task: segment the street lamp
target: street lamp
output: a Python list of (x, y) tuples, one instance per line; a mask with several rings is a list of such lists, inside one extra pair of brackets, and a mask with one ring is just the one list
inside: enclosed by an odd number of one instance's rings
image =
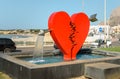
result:
[(104, 25), (108, 24), (106, 22), (106, 0), (104, 0)]
[(107, 25), (106, 14), (106, 0), (104, 0), (104, 24), (107, 28), (106, 32), (107, 30), (106, 34), (107, 32), (106, 39), (110, 38), (109, 37), (109, 25)]
[(109, 40), (108, 42), (109, 36), (109, 25), (107, 24), (106, 17), (106, 0), (104, 0), (104, 24), (107, 28), (106, 32), (107, 30), (106, 34), (107, 33), (105, 41), (106, 41), (106, 46), (109, 46), (110, 42)]
[(82, 9), (84, 13), (84, 0), (82, 0)]

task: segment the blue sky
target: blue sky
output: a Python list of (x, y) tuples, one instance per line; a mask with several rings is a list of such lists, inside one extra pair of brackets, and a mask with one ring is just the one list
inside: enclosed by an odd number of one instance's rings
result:
[[(65, 11), (70, 15), (72, 15), (74, 13), (81, 12), (83, 11), (82, 4), (82, 0), (0, 0), (0, 29), (47, 29), (48, 26), (47, 25), (48, 19), (51, 13), (58, 11)], [(99, 22), (104, 20), (104, 0), (84, 0), (84, 12), (89, 16), (93, 14), (97, 13), (97, 17), (99, 21), (94, 23), (91, 23), (91, 25), (97, 24)], [(107, 0), (107, 19), (108, 19), (110, 15), (112, 10), (120, 6), (120, 0)]]

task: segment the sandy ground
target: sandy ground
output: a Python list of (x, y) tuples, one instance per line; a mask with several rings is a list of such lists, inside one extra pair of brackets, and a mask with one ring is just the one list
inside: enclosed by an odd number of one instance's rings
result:
[[(37, 35), (33, 34), (30, 34), (25, 36), (30, 36), (26, 38), (11, 38), (15, 41), (34, 41), (35, 42), (37, 38), (38, 35), (36, 34)], [(51, 37), (50, 33), (46, 33), (44, 37), (44, 41), (50, 41), (48, 42), (52, 41), (53, 42), (52, 38)], [(23, 36), (24, 36), (24, 35), (23, 34)]]
[(1, 72), (0, 73), (0, 79), (13, 79), (11, 78), (7, 75)]
[(85, 76), (79, 76), (81, 77), (69, 78), (72, 79), (89, 79), (84, 77)]

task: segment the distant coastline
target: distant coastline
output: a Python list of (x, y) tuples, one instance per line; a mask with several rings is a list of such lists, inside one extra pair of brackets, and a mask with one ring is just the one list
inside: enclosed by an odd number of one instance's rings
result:
[(26, 30), (20, 29), (17, 29), (13, 30), (0, 30), (0, 34), (19, 34), (17, 35), (23, 34), (21, 35), (26, 34), (38, 34), (40, 31), (40, 29), (30, 29)]

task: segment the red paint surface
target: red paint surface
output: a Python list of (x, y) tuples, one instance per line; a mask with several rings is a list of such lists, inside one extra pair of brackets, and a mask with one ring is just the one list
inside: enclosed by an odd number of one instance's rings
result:
[(58, 47), (62, 52), (64, 56), (64, 60), (74, 60), (76, 59), (76, 55), (80, 49), (85, 40), (89, 30), (89, 24), (90, 26), (89, 19), (86, 14), (82, 13), (78, 13), (74, 14), (70, 17), (66, 12), (62, 11), (59, 12), (55, 12), (52, 14), (51, 15), (49, 18), (48, 23), (48, 28), (50, 31), (50, 33), (53, 39)]

